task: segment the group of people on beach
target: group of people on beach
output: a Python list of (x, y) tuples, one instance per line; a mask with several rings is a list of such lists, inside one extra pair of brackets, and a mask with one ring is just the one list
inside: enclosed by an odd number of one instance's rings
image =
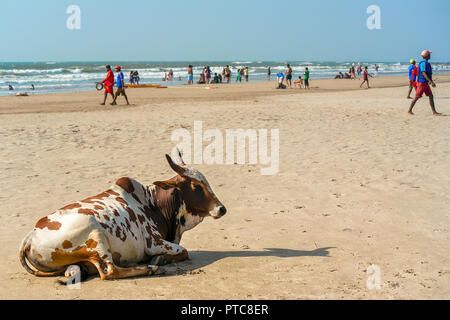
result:
[[(292, 88), (292, 82), (293, 72), (291, 67), (290, 64), (287, 64), (285, 74), (281, 71), (277, 74), (277, 89), (283, 89), (288, 88), (286, 87)], [(301, 76), (298, 76), (298, 80), (294, 81), (294, 86), (300, 88), (304, 88), (305, 90), (309, 89), (309, 84), (310, 72), (308, 68), (309, 67), (306, 67), (303, 73), (303, 80)], [(268, 77), (268, 80), (270, 80), (270, 75), (271, 71), (269, 66), (267, 73)], [(286, 80), (286, 85), (283, 84), (284, 80)]]
[[(169, 69), (169, 72), (164, 72), (164, 77), (163, 75), (162, 81), (172, 82), (174, 79), (174, 73), (172, 69)], [(181, 81), (181, 77), (179, 75), (178, 80), (179, 81)]]
[[(436, 86), (432, 78), (432, 68), (429, 62), (432, 51), (428, 50), (424, 50), (421, 54), (423, 60), (416, 67), (416, 59), (410, 59), (409, 76), (410, 83), (407, 98), (411, 100), (411, 95), (413, 88), (416, 92), (415, 97), (411, 103), (408, 113), (413, 115), (413, 109), (416, 103), (424, 94), (429, 97), (430, 106), (434, 115), (441, 115), (436, 110), (434, 101), (434, 97), (430, 85), (434, 87)], [(124, 76), (120, 66), (116, 66), (117, 77), (116, 80), (110, 65), (106, 65), (107, 76), (100, 83), (104, 85), (104, 101), (100, 105), (105, 105), (109, 93), (113, 100), (110, 105), (116, 105), (117, 98), (121, 95), (125, 98), (127, 105), (130, 105), (125, 90)], [(223, 70), (221, 74), (215, 73), (213, 77), (210, 66), (205, 66), (202, 70), (198, 84), (202, 84), (231, 82), (231, 70), (228, 64)], [(355, 68), (354, 62), (347, 73), (343, 74), (340, 72), (334, 79), (357, 79), (356, 76), (360, 79), (362, 74), (363, 81), (360, 85), (361, 89), (365, 83), (369, 89), (369, 76), (373, 77), (368, 71), (368, 66), (362, 67), (360, 61)], [(285, 73), (281, 71), (277, 74), (277, 89), (292, 88), (292, 83), (293, 71), (291, 66), (287, 63)], [(294, 87), (309, 89), (310, 72), (307, 66), (303, 73), (303, 80), (301, 75), (294, 83)], [(242, 82), (243, 77), (247, 83), (249, 74), (248, 67), (244, 67), (237, 70), (236, 82)], [(130, 84), (139, 84), (139, 75), (137, 71), (130, 71)], [(189, 65), (187, 69), (188, 79), (188, 84), (193, 84), (193, 66)], [(171, 68), (168, 76), (163, 77), (166, 79), (173, 79), (173, 72)], [(271, 72), (270, 67), (267, 68), (267, 78), (270, 82)], [(378, 74), (378, 65), (375, 63), (375, 74)], [(115, 94), (113, 91), (114, 84), (117, 88)], [(14, 89), (9, 85), (9, 91)], [(286, 85), (283, 83), (286, 79)], [(31, 89), (34, 90), (34, 84)]]
[[(334, 79), (346, 79), (357, 80), (363, 79), (363, 81), (360, 85), (361, 89), (365, 83), (368, 90), (370, 88), (369, 81), (369, 77), (374, 77), (374, 75), (369, 73), (368, 69), (368, 65), (363, 68), (361, 62), (358, 62), (356, 68), (354, 62), (351, 67), (350, 65), (349, 71), (344, 74), (340, 72), (336, 75)], [(375, 74), (378, 74), (378, 68), (379, 68), (377, 64), (375, 64)]]
[(131, 70), (129, 76), (129, 83), (133, 85), (135, 85), (133, 84), (139, 85), (140, 77), (139, 78), (139, 73), (136, 69), (136, 71)]
[(429, 61), (431, 59), (431, 55), (432, 51), (428, 50), (424, 50), (421, 54), (423, 59), (417, 68), (415, 59), (411, 59), (410, 63), (409, 72), (409, 80), (410, 84), (407, 99), (411, 99), (410, 95), (413, 89), (415, 89), (416, 94), (409, 107), (408, 114), (414, 115), (413, 109), (417, 101), (422, 98), (424, 94), (429, 97), (429, 102), (433, 115), (441, 115), (441, 113), (437, 112), (435, 107), (434, 98), (430, 85), (430, 83), (432, 87), (437, 87), (433, 80), (432, 73), (433, 75), (432, 67)]
[[(106, 65), (107, 74), (104, 80), (99, 83), (104, 84), (104, 101), (100, 104), (105, 106), (108, 94), (110, 94), (113, 100), (110, 104), (115, 106), (117, 98), (121, 95), (125, 98), (127, 105), (129, 105), (128, 97), (127, 96), (125, 90), (124, 74), (123, 73), (120, 66), (116, 66), (115, 68), (117, 75), (116, 80), (110, 65)], [(116, 88), (115, 94), (113, 90), (115, 84)]]

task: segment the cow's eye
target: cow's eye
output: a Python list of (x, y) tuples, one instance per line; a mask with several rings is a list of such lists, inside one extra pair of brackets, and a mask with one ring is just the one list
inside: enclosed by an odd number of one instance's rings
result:
[(198, 184), (194, 184), (194, 187), (195, 191), (199, 192), (203, 191), (203, 190), (202, 186)]

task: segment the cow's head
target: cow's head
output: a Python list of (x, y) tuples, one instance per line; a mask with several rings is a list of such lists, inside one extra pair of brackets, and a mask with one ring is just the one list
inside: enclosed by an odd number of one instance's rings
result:
[(217, 219), (226, 214), (226, 208), (217, 198), (204, 175), (197, 170), (186, 165), (179, 154), (178, 164), (174, 162), (170, 156), (166, 154), (166, 157), (170, 166), (178, 175), (166, 181), (157, 181), (152, 183), (164, 189), (175, 188), (179, 191), (182, 199), (186, 207), (186, 213), (201, 219), (205, 217), (210, 216)]

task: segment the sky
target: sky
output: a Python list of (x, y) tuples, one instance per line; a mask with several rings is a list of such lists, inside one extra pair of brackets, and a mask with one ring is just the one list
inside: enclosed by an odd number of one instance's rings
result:
[[(450, 0), (369, 0), (225, 0), (159, 0), (94, 0), (2, 0), (0, 6), (0, 61), (168, 61), (345, 61), (356, 60), (394, 62), (417, 58), (423, 49), (433, 50), (432, 59), (436, 62), (450, 62), (449, 20)], [(69, 30), (65, 24), (69, 16), (66, 12), (68, 5), (77, 5), (81, 10), (81, 29)], [(366, 11), (370, 5), (379, 5), (381, 16), (381, 29), (369, 30), (365, 24), (370, 15)]]

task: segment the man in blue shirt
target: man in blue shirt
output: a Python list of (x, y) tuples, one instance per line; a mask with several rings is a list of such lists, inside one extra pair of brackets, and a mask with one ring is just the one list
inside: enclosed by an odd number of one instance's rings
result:
[(125, 97), (128, 106), (129, 104), (129, 102), (127, 96), (125, 92), (125, 88), (124, 77), (123, 73), (121, 72), (121, 68), (120, 66), (116, 66), (115, 68), (117, 73), (116, 87), (117, 87), (115, 94), (114, 101), (110, 104), (115, 105), (117, 105), (116, 100), (119, 95), (121, 95)]
[(432, 51), (424, 50), (422, 53), (423, 60), (419, 63), (417, 83), (416, 96), (413, 100), (411, 104), (408, 113), (411, 115), (415, 115), (412, 111), (416, 103), (424, 94), (429, 97), (430, 106), (432, 110), (433, 115), (441, 115), (441, 113), (438, 113), (435, 108), (434, 99), (429, 83), (431, 83), (431, 86), (434, 87), (436, 86), (432, 79), (432, 69), (431, 64), (427, 61), (430, 60)]

